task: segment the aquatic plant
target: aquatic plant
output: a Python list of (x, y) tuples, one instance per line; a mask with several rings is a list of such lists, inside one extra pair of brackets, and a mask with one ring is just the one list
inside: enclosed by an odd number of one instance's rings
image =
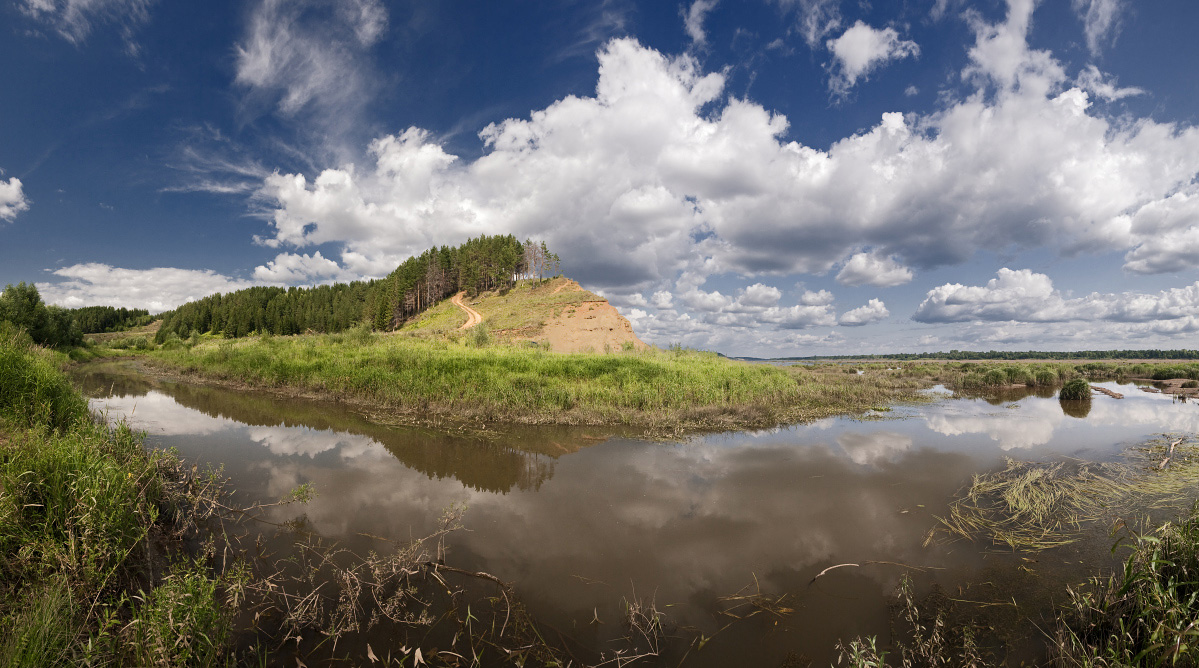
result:
[(1110, 502), (1126, 494), (1128, 470), (1116, 465), (1068, 465), (1064, 462), (1044, 463), (1023, 462), (1009, 459), (1004, 470), (974, 475), (971, 483), (950, 506), (947, 517), (939, 518), (940, 526), (930, 533), (926, 543), (943, 534), (951, 538), (982, 539), (1016, 550), (1038, 551), (1074, 542), (1078, 539), (1084, 524), (1103, 517)]
[(1091, 399), (1091, 391), (1090, 384), (1084, 379), (1079, 378), (1070, 381), (1063, 385), (1059, 393), (1059, 399), (1064, 400), (1078, 400), (1085, 401)]
[(1068, 612), (1060, 618), (1056, 635), (1055, 664), (1066, 666), (1193, 666), (1199, 663), (1199, 565), (1199, 505), (1175, 522), (1167, 522), (1154, 530), (1135, 533), (1120, 541), (1131, 551), (1121, 572), (1105, 578), (1093, 578), (1086, 586), (1069, 589), (1070, 602)]

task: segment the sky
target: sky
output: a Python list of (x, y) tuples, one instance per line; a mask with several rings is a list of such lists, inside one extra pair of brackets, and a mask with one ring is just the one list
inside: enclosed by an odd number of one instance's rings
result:
[(935, 351), (1199, 348), (1199, 157), (1199, 4), (1189, 0), (690, 0), (534, 1), (259, 0), (171, 3), (158, 0), (0, 0), (0, 284), (34, 282), (47, 302), (70, 307), (99, 304), (167, 310), (189, 300), (254, 285), (306, 285), (384, 276), (409, 255), (487, 233), (543, 240), (561, 256), (563, 272), (611, 300), (649, 344), (680, 344), (734, 355), (785, 356)]

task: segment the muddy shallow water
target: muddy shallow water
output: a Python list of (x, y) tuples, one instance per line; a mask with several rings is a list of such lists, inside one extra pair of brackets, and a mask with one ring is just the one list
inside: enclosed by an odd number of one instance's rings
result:
[[(972, 474), (1004, 466), (1005, 458), (1048, 460), (1067, 456), (1102, 461), (1161, 433), (1199, 433), (1199, 406), (1112, 383), (1125, 399), (1096, 396), (1088, 411), (1024, 392), (983, 400), (941, 397), (927, 405), (901, 406), (868, 420), (834, 419), (778, 430), (703, 436), (676, 444), (607, 436), (599, 429), (522, 428), (495, 435), (452, 436), (425, 429), (381, 426), (337, 405), (155, 381), (112, 363), (79, 367), (74, 374), (95, 408), (146, 431), (148, 445), (177, 448), (186, 459), (223, 465), (241, 502), (277, 499), (300, 483), (311, 482), (319, 495), (305, 506), (280, 509), (276, 520), (302, 516), (323, 536), (360, 550), (374, 546), (366, 534), (399, 540), (428, 534), (444, 508), (465, 503), (465, 529), (450, 536), (447, 563), (493, 574), (513, 585), (535, 617), (586, 647), (604, 650), (619, 633), (622, 599), (653, 599), (680, 636), (701, 632), (716, 638), (687, 657), (686, 665), (778, 665), (792, 655), (828, 665), (838, 640), (866, 634), (889, 638), (888, 597), (905, 571), (923, 592), (936, 585), (960, 600), (1016, 600), (1017, 607), (990, 613), (1002, 625), (1005, 615), (1041, 618), (1061, 595), (1061, 584), (1078, 582), (1112, 565), (1107, 527), (1098, 527), (1091, 539), (1026, 559), (970, 542), (925, 544), (925, 537)], [(730, 605), (719, 600), (749, 585), (771, 596), (786, 594), (795, 614), (779, 618), (764, 613), (741, 621), (719, 612)], [(1012, 657), (1035, 651), (1036, 642), (1014, 644)], [(822, 569), (841, 563), (857, 564), (834, 569), (813, 582)]]

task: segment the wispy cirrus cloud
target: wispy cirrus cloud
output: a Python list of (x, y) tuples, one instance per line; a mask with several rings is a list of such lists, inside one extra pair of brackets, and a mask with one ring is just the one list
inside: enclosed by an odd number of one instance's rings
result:
[(156, 0), (24, 0), (17, 5), (23, 13), (35, 21), (52, 30), (67, 41), (77, 46), (83, 44), (96, 26), (109, 24), (117, 26), (126, 44), (126, 51), (132, 56), (140, 55), (140, 47), (133, 37), (136, 28), (149, 20), (151, 7)]
[(1124, 0), (1072, 0), (1072, 6), (1083, 22), (1087, 45), (1092, 56), (1098, 57), (1104, 47), (1114, 42), (1119, 32), (1121, 15), (1125, 12), (1126, 8)]
[(316, 123), (323, 129), (344, 131), (358, 120), (362, 108), (375, 93), (376, 80), (368, 53), (387, 31), (388, 13), (381, 0), (261, 0), (251, 14), (245, 34), (235, 48), (236, 72), (235, 83), (246, 92), (246, 101), (253, 113), (269, 107), (287, 119), (303, 115), (307, 121)]

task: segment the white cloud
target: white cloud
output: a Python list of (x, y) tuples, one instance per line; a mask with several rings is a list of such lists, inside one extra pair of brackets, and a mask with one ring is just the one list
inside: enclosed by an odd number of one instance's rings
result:
[(785, 9), (797, 8), (799, 28), (801, 34), (810, 48), (817, 48), (822, 38), (835, 30), (841, 25), (840, 0), (778, 0), (780, 5)]
[(834, 58), (833, 72), (829, 82), (830, 91), (836, 96), (844, 97), (860, 78), (864, 78), (873, 70), (890, 61), (919, 55), (919, 47), (915, 42), (901, 39), (893, 28), (875, 29), (860, 20), (838, 37), (828, 41), (827, 46)]
[(667, 309), (673, 307), (673, 295), (667, 291), (655, 291), (652, 297), (651, 302), (654, 307), (658, 309)]
[(209, 270), (193, 270), (163, 267), (143, 270), (118, 268), (98, 263), (72, 265), (56, 270), (52, 273), (67, 280), (56, 282), (40, 282), (35, 285), (46, 302), (70, 308), (94, 305), (147, 309), (155, 313), (174, 308), (181, 304), (219, 292), (223, 293), (250, 287), (256, 283), (233, 279)]
[(1095, 65), (1090, 64), (1081, 71), (1076, 79), (1077, 85), (1084, 90), (1106, 101), (1114, 101), (1126, 98), (1145, 94), (1144, 90), (1134, 87), (1128, 87), (1122, 88), (1118, 87), (1116, 78), (1103, 73)]
[(1131, 272), (1143, 274), (1156, 274), (1187, 271), (1199, 265), (1199, 190), (1191, 188), (1190, 192), (1179, 192), (1167, 198), (1147, 203), (1130, 216), (1128, 220), (1132, 231), (1141, 242), (1126, 254), (1124, 269)]
[(890, 313), (881, 300), (875, 298), (869, 300), (867, 304), (861, 307), (846, 312), (842, 314), (839, 320), (839, 325), (853, 327), (862, 326), (880, 321), (888, 317)]
[(876, 252), (864, 252), (853, 255), (845, 264), (837, 275), (835, 280), (844, 285), (855, 286), (868, 285), (879, 287), (891, 287), (905, 284), (911, 281), (913, 277), (912, 271), (898, 263), (893, 256), (884, 256)]
[(12, 177), (6, 181), (0, 179), (0, 220), (12, 221), (20, 213), (29, 209), (30, 203), (23, 193), (23, 184), (18, 178)]
[(96, 24), (114, 23), (119, 26), (122, 36), (125, 40), (127, 53), (137, 56), (141, 48), (132, 39), (134, 28), (148, 20), (150, 7), (155, 0), (23, 0), (19, 5), (22, 12), (58, 33), (62, 38), (75, 45), (82, 45)]
[(707, 40), (703, 26), (707, 13), (715, 7), (719, 0), (695, 0), (683, 15), (685, 31), (696, 46), (703, 46)]
[(800, 304), (810, 306), (823, 306), (832, 304), (834, 300), (833, 294), (826, 290), (813, 291), (807, 290), (800, 296)]
[(804, 329), (812, 327), (831, 326), (836, 324), (836, 317), (831, 305), (801, 305), (789, 307), (772, 307), (761, 313), (759, 317), (761, 321), (775, 325), (783, 329)]
[(1119, 29), (1119, 20), (1125, 4), (1123, 0), (1072, 0), (1073, 7), (1083, 21), (1088, 48), (1093, 56), (1098, 56), (1106, 42), (1114, 42)]
[(739, 299), (743, 305), (751, 307), (769, 307), (777, 304), (782, 295), (781, 291), (777, 288), (772, 286), (768, 286), (761, 283), (756, 283), (747, 287)]
[(261, 0), (250, 17), (247, 33), (236, 49), (236, 83), (247, 88), (254, 99), (277, 105), (280, 112), (290, 116), (309, 108), (329, 123), (339, 122), (330, 115), (351, 116), (368, 98), (370, 83), (363, 54), (381, 38), (387, 27), (388, 14), (380, 0), (349, 0), (342, 2), (327, 0)]
[[(568, 96), (526, 117), (489, 125), (481, 134), (485, 153), (475, 160), (459, 160), (417, 127), (372, 142), (367, 161), (324, 170), (312, 180), (301, 174), (275, 174), (266, 179), (258, 195), (273, 206), (273, 232), (262, 241), (277, 248), (339, 243), (343, 269), (365, 275), (383, 274), (413, 252), (501, 229), (521, 237), (542, 238), (562, 256), (564, 270), (595, 289), (658, 290), (676, 280), (676, 300), (714, 274), (817, 274), (883, 257), (896, 267), (886, 278), (897, 282), (904, 272), (964, 262), (982, 248), (1004, 253), (1043, 247), (1066, 255), (1124, 250), (1132, 271), (1169, 271), (1181, 264), (1158, 238), (1187, 239), (1199, 222), (1178, 214), (1149, 234), (1149, 212), (1199, 194), (1199, 130), (1145, 119), (1113, 119), (1092, 108), (1087, 92), (1071, 85), (1061, 65), (1048, 52), (1030, 50), (1025, 40), (1033, 6), (1026, 0), (1014, 0), (1007, 21), (993, 26), (972, 18), (976, 39), (966, 77), (978, 90), (927, 115), (884, 114), (878, 125), (819, 149), (784, 139), (788, 121), (749, 100), (725, 97), (723, 74), (703, 72), (694, 57), (664, 55), (627, 38), (610, 41), (599, 53), (599, 77), (593, 97)], [(705, 293), (706, 313), (721, 312), (734, 297)], [(854, 260), (864, 247), (871, 256)]]
[[(938, 323), (979, 321), (1011, 321), (1029, 323), (1046, 323), (1078, 321), (1151, 324), (1156, 331), (1166, 332), (1192, 329), (1199, 313), (1199, 282), (1180, 288), (1174, 288), (1151, 294), (1129, 292), (1121, 293), (1093, 293), (1084, 297), (1069, 298), (1054, 288), (1049, 276), (1026, 270), (1012, 270), (1004, 268), (984, 286), (967, 286), (959, 284), (945, 284), (930, 291), (913, 316), (917, 322)], [(1175, 321), (1172, 325), (1160, 321)]]
[(355, 276), (345, 271), (335, 262), (323, 257), (318, 250), (310, 256), (286, 253), (277, 255), (275, 259), (262, 266), (255, 267), (254, 278), (261, 282), (291, 284), (321, 282), (333, 280), (354, 280)]

